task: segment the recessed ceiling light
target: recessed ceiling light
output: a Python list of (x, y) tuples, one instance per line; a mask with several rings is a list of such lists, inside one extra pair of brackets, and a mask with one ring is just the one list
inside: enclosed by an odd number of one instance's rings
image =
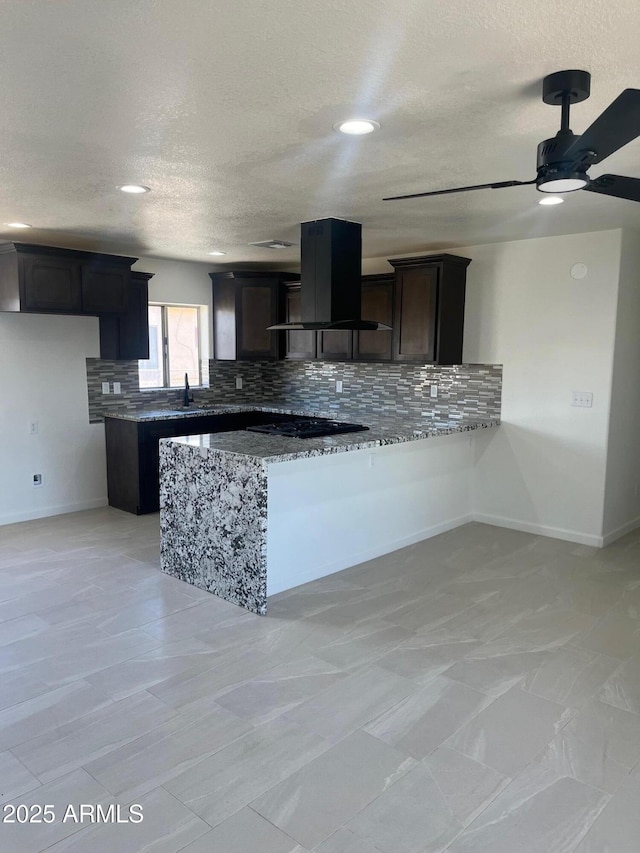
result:
[(217, 256), (223, 256), (227, 254), (226, 252), (215, 250), (216, 251), (211, 251), (207, 253), (208, 255)]
[(537, 202), (541, 205), (549, 206), (554, 205), (560, 204), (564, 202), (564, 199), (558, 196), (550, 196), (542, 198)]
[(334, 130), (350, 135), (363, 135), (368, 134), (380, 128), (380, 124), (376, 121), (365, 119), (353, 119), (339, 122), (333, 125)]
[(29, 224), (21, 222), (8, 222), (3, 224), (7, 225), (6, 226), (19, 229), (31, 228), (32, 226)]
[(117, 187), (120, 191), (131, 194), (140, 194), (149, 192), (150, 190), (149, 186), (130, 184), (125, 185), (121, 185)]

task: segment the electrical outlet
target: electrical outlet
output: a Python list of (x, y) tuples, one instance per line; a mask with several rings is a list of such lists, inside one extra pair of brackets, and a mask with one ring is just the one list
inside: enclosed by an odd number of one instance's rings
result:
[(121, 383), (119, 382), (115, 382), (114, 380), (113, 387), (113, 393), (116, 394), (121, 394)]
[(110, 392), (110, 386), (109, 382), (102, 382), (102, 394), (109, 394)]
[(438, 386), (435, 384), (431, 384), (430, 389), (430, 397), (433, 398), (437, 398), (438, 394)]
[(335, 389), (336, 393), (343, 393), (343, 381), (341, 380), (336, 380), (335, 385)]
[(242, 390), (243, 386), (243, 380), (241, 376), (236, 376), (235, 379), (235, 386), (236, 390)]
[(36, 473), (38, 474), (34, 474), (32, 479), (32, 483), (34, 487), (41, 487), (43, 483), (43, 481), (42, 474)]
[(29, 434), (33, 435), (38, 434), (39, 430), (39, 425), (38, 421), (34, 419), (35, 420), (30, 420), (28, 426), (28, 430)]
[(592, 407), (593, 403), (593, 393), (584, 391), (572, 391), (571, 396), (571, 407)]

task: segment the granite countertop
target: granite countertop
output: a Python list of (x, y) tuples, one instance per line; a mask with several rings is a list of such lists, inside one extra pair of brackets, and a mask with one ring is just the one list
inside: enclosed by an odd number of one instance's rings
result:
[(115, 418), (138, 422), (155, 421), (198, 416), (229, 414), (254, 411), (271, 412), (279, 414), (289, 414), (293, 416), (302, 416), (324, 418), (335, 420), (346, 420), (346, 416), (341, 416), (336, 412), (318, 411), (281, 401), (277, 403), (260, 405), (253, 402), (228, 404), (224, 403), (198, 406), (154, 409), (145, 408), (114, 410), (105, 413), (104, 417)]
[(259, 410), (277, 411), (270, 406), (260, 407), (250, 403), (245, 404), (220, 404), (201, 406), (196, 405), (186, 408), (182, 407), (153, 409), (145, 408), (122, 409), (105, 412), (104, 417), (114, 418), (138, 422), (155, 421), (189, 417), (242, 412), (247, 411)]
[[(369, 417), (359, 419), (371, 428), (367, 431), (304, 439), (264, 434), (243, 430), (221, 433), (185, 436), (163, 439), (161, 443), (172, 443), (191, 447), (206, 455), (211, 451), (263, 460), (267, 464), (302, 458), (366, 449), (408, 442), (445, 435), (495, 427), (501, 422), (497, 419), (459, 419), (447, 421), (384, 418)], [(257, 407), (252, 409), (275, 411), (273, 407)]]

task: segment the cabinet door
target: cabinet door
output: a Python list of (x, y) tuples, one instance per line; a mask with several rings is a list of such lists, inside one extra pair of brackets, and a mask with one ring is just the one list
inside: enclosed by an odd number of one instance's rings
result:
[(25, 255), (20, 256), (19, 265), (22, 293), (22, 310), (45, 312), (81, 313), (81, 267), (79, 262), (53, 255), (49, 256), (43, 254)]
[(121, 315), (112, 314), (100, 316), (99, 320), (100, 342), (100, 358), (113, 360), (124, 359), (133, 360), (149, 358), (148, 286), (148, 281), (153, 275), (148, 273), (132, 272), (128, 309)]
[(416, 267), (398, 268), (395, 274), (395, 294), (393, 344), (393, 359), (401, 361), (432, 362), (435, 358), (435, 338), (437, 303), (438, 266), (421, 265)]
[(213, 290), (213, 329), (214, 333), (213, 352), (215, 360), (236, 360), (236, 303), (235, 284), (233, 280), (211, 274)]
[(132, 273), (128, 309), (118, 318), (119, 328), (119, 359), (149, 359), (149, 325), (148, 302), (148, 280), (152, 274), (140, 274)]
[[(286, 331), (285, 336), (285, 357), (289, 359), (315, 359), (317, 351), (316, 331)], [(301, 318), (301, 302), (300, 285), (287, 285), (285, 297), (285, 318), (287, 323), (299, 322)]]
[(127, 310), (130, 285), (130, 269), (121, 267), (102, 265), (83, 265), (82, 272), (82, 312), (90, 314), (113, 313), (121, 313)]
[(350, 360), (353, 356), (353, 340), (354, 332), (343, 330), (330, 330), (318, 332), (317, 337), (318, 344), (317, 349), (317, 358), (321, 360)]
[[(393, 326), (393, 275), (383, 277), (372, 280), (363, 279), (362, 288), (361, 315), (363, 319), (376, 321)], [(354, 333), (354, 359), (375, 361), (384, 360), (390, 360), (392, 355), (392, 331), (360, 331)]]
[(141, 469), (139, 452), (140, 444), (140, 426), (137, 422), (105, 417), (105, 428), (107, 480), (109, 505), (127, 512), (138, 514), (148, 511), (142, 505), (140, 488), (141, 482)]
[(270, 359), (277, 358), (279, 354), (279, 342), (278, 333), (267, 331), (267, 326), (277, 323), (278, 309), (278, 280), (269, 280), (265, 281), (248, 279), (238, 283), (236, 287), (236, 359)]

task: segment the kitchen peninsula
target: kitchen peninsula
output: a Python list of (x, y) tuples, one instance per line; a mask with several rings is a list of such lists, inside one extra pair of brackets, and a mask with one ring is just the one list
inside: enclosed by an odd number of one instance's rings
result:
[(303, 439), (239, 431), (161, 439), (160, 445), (161, 569), (167, 573), (257, 613), (266, 614), (268, 596), (397, 549), (470, 520), (471, 479), (474, 461), (473, 432), (499, 425), (499, 418), (468, 417), (447, 420), (431, 418), (369, 420), (367, 432)]

